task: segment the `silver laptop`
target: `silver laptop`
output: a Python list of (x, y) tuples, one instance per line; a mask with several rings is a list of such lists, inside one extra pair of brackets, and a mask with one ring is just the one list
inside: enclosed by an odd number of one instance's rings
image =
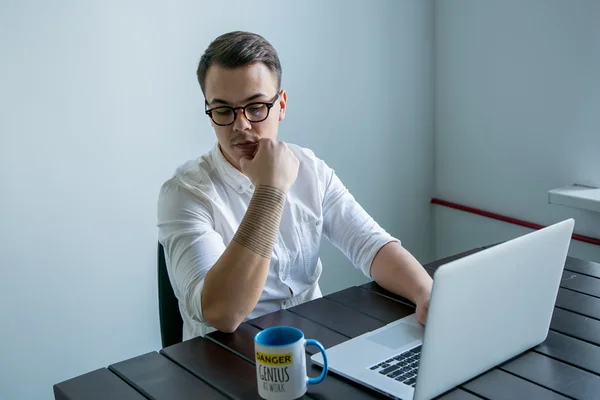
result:
[[(331, 371), (394, 398), (405, 399), (430, 399), (447, 391), (521, 353), (543, 342), (547, 336), (575, 221), (570, 219), (441, 266), (436, 272), (426, 328), (418, 323), (414, 314), (327, 349), (328, 365)], [(311, 357), (314, 363), (323, 366), (322, 357), (319, 352)]]

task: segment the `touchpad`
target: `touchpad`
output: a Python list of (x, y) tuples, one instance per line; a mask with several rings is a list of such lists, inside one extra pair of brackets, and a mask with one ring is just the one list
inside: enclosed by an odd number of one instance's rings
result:
[(394, 349), (402, 347), (413, 341), (423, 338), (423, 330), (410, 324), (401, 323), (390, 327), (368, 337), (367, 339), (378, 344), (385, 346), (391, 349)]

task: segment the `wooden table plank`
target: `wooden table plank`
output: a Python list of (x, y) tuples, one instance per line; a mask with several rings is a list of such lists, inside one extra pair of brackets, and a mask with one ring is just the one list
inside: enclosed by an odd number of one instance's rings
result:
[(442, 395), (435, 398), (437, 400), (478, 400), (483, 398), (476, 395), (460, 388), (455, 388), (457, 389), (452, 390), (447, 393)]
[(255, 361), (255, 356), (254, 337), (260, 330), (246, 323), (242, 323), (236, 330), (234, 333), (225, 333), (218, 331), (212, 332), (205, 336), (209, 340), (225, 348), (229, 351), (244, 359), (254, 365)]
[[(365, 332), (378, 329), (386, 324), (381, 321), (324, 298), (321, 298), (287, 309), (291, 312), (304, 317), (348, 337), (356, 337)], [(357, 323), (357, 318), (360, 318), (360, 323)]]
[(215, 389), (157, 352), (153, 352), (111, 365), (109, 369), (151, 400), (196, 400), (200, 398), (221, 399), (227, 398)]
[(242, 323), (234, 333), (225, 333), (216, 331), (209, 333), (206, 338), (234, 353), (246, 360), (254, 366), (255, 362), (254, 336), (262, 330), (246, 323)]
[(585, 275), (591, 276), (595, 277), (600, 278), (600, 264), (595, 262), (587, 261), (568, 256), (566, 262), (565, 269)]
[(451, 391), (444, 395), (437, 397), (436, 400), (478, 400), (483, 398), (476, 395), (459, 388), (458, 388)]
[(541, 400), (566, 399), (568, 398), (538, 385), (534, 384), (516, 376), (498, 369), (495, 369), (463, 385), (463, 387), (479, 394), (486, 398), (493, 399), (504, 399), (509, 400), (516, 399)]
[[(338, 344), (348, 339), (348, 337), (329, 329), (324, 329), (310, 320), (286, 310), (281, 310), (249, 321), (247, 323), (261, 329), (265, 329), (272, 326), (276, 326), (285, 325), (294, 327), (303, 331), (306, 338), (311, 338), (319, 340), (326, 349)], [(311, 355), (318, 351), (318, 350), (310, 346), (307, 350)]]
[(197, 377), (214, 387), (221, 392), (234, 399), (261, 399), (258, 390), (255, 365), (239, 357), (225, 348), (203, 337), (199, 337), (162, 349), (161, 353)]
[[(323, 399), (383, 399), (383, 396), (364, 387), (329, 373), (322, 383), (308, 386), (307, 395), (312, 398)], [(253, 344), (254, 336), (261, 330), (244, 322), (233, 334), (225, 334), (218, 332), (209, 333), (208, 337), (212, 340), (226, 348), (238, 354), (244, 354), (244, 358), (254, 363), (254, 349), (247, 345), (248, 342)], [(309, 376), (318, 376), (321, 372), (321, 368), (312, 363), (307, 353), (307, 370)], [(328, 329), (315, 324), (310, 330), (317, 333), (311, 338), (319, 340), (320, 334), (316, 331)], [(307, 322), (299, 322), (295, 323), (289, 319), (301, 318), (290, 313), (286, 317), (290, 323), (289, 326), (304, 324)]]
[(590, 318), (568, 311), (559, 308), (555, 308), (552, 319), (550, 328), (556, 331), (600, 346), (600, 320)]
[(561, 288), (558, 293), (556, 304), (558, 307), (584, 315), (593, 318), (600, 319), (600, 298), (594, 297), (570, 290), (571, 289)]
[[(387, 290), (380, 286), (376, 282), (372, 281), (359, 286), (361, 288), (377, 294), (402, 303), (405, 304), (408, 300)], [(413, 308), (415, 304), (410, 303)]]
[(564, 288), (567, 288), (581, 293), (600, 298), (600, 279), (568, 271), (564, 271), (560, 286)]
[(325, 296), (326, 299), (336, 302), (354, 310), (375, 318), (387, 323), (403, 318), (415, 312), (415, 307), (406, 305), (382, 296), (373, 295), (371, 291), (358, 287), (351, 287), (344, 290)]
[(571, 396), (578, 399), (598, 399), (600, 392), (600, 377), (596, 375), (534, 352), (530, 352), (502, 366), (501, 369), (551, 389), (566, 396)]
[(145, 400), (146, 398), (116, 375), (106, 368), (101, 368), (53, 385), (55, 400), (104, 400), (111, 399), (134, 400)]
[(600, 347), (562, 334), (554, 331), (550, 331), (547, 339), (535, 348), (536, 351), (556, 359), (572, 365), (600, 375)]

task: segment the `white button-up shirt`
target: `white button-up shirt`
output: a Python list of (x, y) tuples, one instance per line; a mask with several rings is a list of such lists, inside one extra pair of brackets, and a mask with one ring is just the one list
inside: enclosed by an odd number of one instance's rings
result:
[[(319, 252), (322, 235), (329, 240), (347, 256), (351, 263), (369, 278), (371, 263), (381, 247), (391, 241), (398, 241), (377, 224), (355, 200), (338, 178), (335, 172), (309, 150), (292, 144), (287, 144), (300, 161), (297, 179), (287, 194), (279, 232), (273, 251), (266, 283), (256, 306), (246, 319), (251, 319), (271, 312), (290, 307), (322, 296), (318, 283), (322, 268)], [(227, 161), (216, 144), (212, 151), (179, 167), (171, 178), (162, 185), (158, 201), (159, 242), (164, 246), (168, 272), (184, 323), (183, 341), (215, 330), (202, 318), (201, 295), (206, 274), (217, 261), (234, 236), (252, 198), (254, 187), (250, 180)]]

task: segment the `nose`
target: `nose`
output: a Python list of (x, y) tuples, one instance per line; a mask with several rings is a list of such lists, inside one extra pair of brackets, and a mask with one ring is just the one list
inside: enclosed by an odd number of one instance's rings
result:
[(251, 130), (251, 124), (246, 117), (241, 109), (237, 109), (239, 110), (235, 110), (235, 118), (233, 126), (234, 130), (241, 131)]

